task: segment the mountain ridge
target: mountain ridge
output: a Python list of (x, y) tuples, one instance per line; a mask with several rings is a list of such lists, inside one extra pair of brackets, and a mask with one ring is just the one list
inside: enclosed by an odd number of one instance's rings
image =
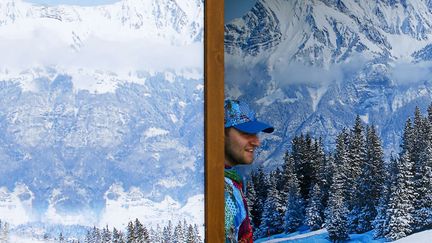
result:
[(295, 1), (261, 0), (246, 15), (225, 25), (226, 85), (226, 97), (247, 99), (259, 111), (258, 115), (265, 118), (277, 128), (275, 134), (266, 137), (265, 148), (257, 155), (260, 163), (277, 165), (281, 162), (285, 150), (290, 148), (291, 138), (302, 133), (308, 133), (315, 137), (322, 137), (327, 150), (332, 151), (337, 133), (352, 126), (356, 115), (360, 116), (364, 123), (377, 126), (383, 140), (386, 156), (398, 151), (403, 123), (413, 112), (416, 105), (424, 112), (431, 101), (430, 82), (428, 75), (430, 49), (428, 42), (432, 37), (430, 1), (379, 1), (375, 2), (355, 1), (327, 1), (323, 0)]
[[(32, 21), (49, 21), (53, 23), (59, 22), (63, 23), (62, 28), (68, 29), (64, 33), (69, 32), (69, 43), (77, 48), (90, 36), (95, 35), (101, 38), (108, 38), (116, 32), (121, 31), (121, 34), (125, 34), (141, 38), (159, 38), (159, 41), (167, 41), (171, 44), (179, 45), (189, 44), (195, 42), (202, 42), (203, 38), (203, 10), (204, 3), (200, 0), (196, 0), (187, 4), (180, 4), (176, 1), (149, 1), (123, 0), (113, 4), (98, 6), (85, 6), (65, 5), (53, 6), (39, 5), (25, 2), (21, 0), (9, 0), (0, 4), (0, 27), (12, 24), (19, 25), (19, 32), (28, 31)], [(115, 35), (116, 38), (122, 35)], [(53, 26), (45, 25), (49, 28)]]

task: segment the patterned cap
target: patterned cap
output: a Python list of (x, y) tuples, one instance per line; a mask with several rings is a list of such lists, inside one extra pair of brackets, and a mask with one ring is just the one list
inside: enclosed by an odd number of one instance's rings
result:
[(243, 102), (236, 100), (225, 100), (224, 111), (225, 109), (225, 128), (234, 127), (239, 130), (246, 133), (255, 134), (262, 131), (263, 132), (270, 133), (274, 131), (273, 127), (267, 124), (257, 121), (255, 116), (255, 112), (250, 109), (248, 105)]

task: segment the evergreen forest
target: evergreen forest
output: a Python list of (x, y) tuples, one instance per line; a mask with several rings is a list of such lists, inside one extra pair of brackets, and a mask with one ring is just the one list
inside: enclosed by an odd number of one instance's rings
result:
[(285, 153), (282, 165), (266, 173), (262, 166), (253, 172), (246, 183), (246, 194), (250, 215), (254, 230), (254, 238), (261, 238), (276, 234), (294, 232), (305, 226), (311, 230), (326, 228), (328, 232), (328, 239), (333, 242), (340, 242), (349, 239), (349, 234), (372, 231), (376, 239), (383, 238), (389, 241), (393, 241), (423, 230), (432, 229), (432, 104), (428, 109), (427, 115), (423, 116), (419, 108), (415, 109), (413, 117), (406, 120), (399, 151), (392, 154), (388, 160), (384, 159), (382, 144), (376, 128), (372, 125), (367, 125), (357, 116), (352, 127), (343, 129), (337, 136), (334, 150), (326, 153), (320, 138), (315, 138), (302, 134), (294, 137), (290, 150)]

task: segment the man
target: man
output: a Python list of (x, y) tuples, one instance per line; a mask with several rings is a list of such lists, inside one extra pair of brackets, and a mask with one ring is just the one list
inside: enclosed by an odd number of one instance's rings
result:
[(226, 100), (224, 105), (225, 113), (225, 146), (224, 144), (225, 152), (225, 234), (226, 242), (239, 242), (246, 243), (253, 242), (253, 236), (245, 198), (243, 191), (243, 183), (241, 178), (233, 167), (237, 165), (248, 165), (252, 163), (254, 159), (254, 153), (256, 149), (261, 144), (257, 135), (260, 132), (264, 132), (269, 133), (273, 132), (274, 128), (264, 123), (257, 121), (255, 117), (255, 113), (245, 103), (235, 100)]

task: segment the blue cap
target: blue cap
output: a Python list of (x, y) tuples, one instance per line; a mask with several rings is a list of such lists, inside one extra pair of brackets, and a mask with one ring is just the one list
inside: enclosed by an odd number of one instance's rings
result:
[(255, 134), (261, 132), (272, 133), (275, 129), (271, 126), (262, 122), (257, 121), (255, 116), (255, 112), (252, 111), (247, 104), (237, 100), (225, 100), (224, 111), (225, 109), (225, 119), (224, 123), (225, 128), (233, 127), (243, 132), (251, 134)]

